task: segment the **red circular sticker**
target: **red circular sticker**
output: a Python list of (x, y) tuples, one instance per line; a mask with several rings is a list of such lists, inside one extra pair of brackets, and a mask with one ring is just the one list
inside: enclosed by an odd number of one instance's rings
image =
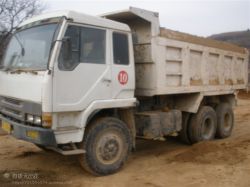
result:
[(127, 72), (123, 71), (120, 71), (118, 75), (118, 79), (120, 83), (120, 84), (125, 85), (128, 81), (128, 76)]

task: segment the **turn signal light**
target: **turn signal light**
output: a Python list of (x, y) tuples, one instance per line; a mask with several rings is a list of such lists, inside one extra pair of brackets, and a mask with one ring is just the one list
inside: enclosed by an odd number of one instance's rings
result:
[(52, 124), (52, 114), (50, 113), (43, 113), (42, 116), (42, 126), (46, 128), (51, 128)]

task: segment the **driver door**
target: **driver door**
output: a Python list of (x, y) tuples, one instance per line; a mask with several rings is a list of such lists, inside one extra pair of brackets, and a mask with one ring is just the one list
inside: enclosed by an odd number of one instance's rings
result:
[(96, 100), (101, 100), (110, 99), (111, 95), (111, 70), (109, 60), (110, 57), (107, 45), (107, 31), (106, 29), (89, 26), (68, 25), (64, 39), (66, 38), (67, 42), (63, 42), (58, 60), (58, 64), (55, 64), (53, 82), (53, 112), (72, 111), (80, 111), (85, 109), (91, 103)]

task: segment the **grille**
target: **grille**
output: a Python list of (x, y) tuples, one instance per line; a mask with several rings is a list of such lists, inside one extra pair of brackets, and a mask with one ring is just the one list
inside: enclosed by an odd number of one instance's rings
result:
[(24, 101), (7, 97), (0, 96), (0, 111), (2, 115), (14, 121), (16, 121), (30, 125), (27, 123), (25, 123), (25, 115), (27, 114), (31, 114), (39, 116), (43, 113), (42, 112), (41, 104), (36, 103), (27, 101)]
[(3, 97), (1, 99), (0, 105), (1, 103), (1, 113), (6, 116), (12, 118), (16, 119), (14, 120), (24, 121), (25, 119), (25, 115), (23, 109), (23, 105), (21, 101), (9, 98)]

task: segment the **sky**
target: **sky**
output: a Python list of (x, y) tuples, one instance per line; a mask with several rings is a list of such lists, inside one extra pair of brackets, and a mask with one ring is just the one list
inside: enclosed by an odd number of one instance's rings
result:
[(132, 6), (149, 10), (159, 12), (160, 21), (160, 25), (167, 28), (201, 36), (210, 36), (210, 35), (224, 32), (237, 31), (250, 29), (250, 0), (164, 0), (129, 0), (125, 1), (119, 0), (114, 1), (106, 0), (41, 0), (46, 6), (45, 12), (50, 12), (56, 10), (73, 10), (87, 14), (94, 15), (98, 15), (109, 12), (128, 9), (130, 5)]

